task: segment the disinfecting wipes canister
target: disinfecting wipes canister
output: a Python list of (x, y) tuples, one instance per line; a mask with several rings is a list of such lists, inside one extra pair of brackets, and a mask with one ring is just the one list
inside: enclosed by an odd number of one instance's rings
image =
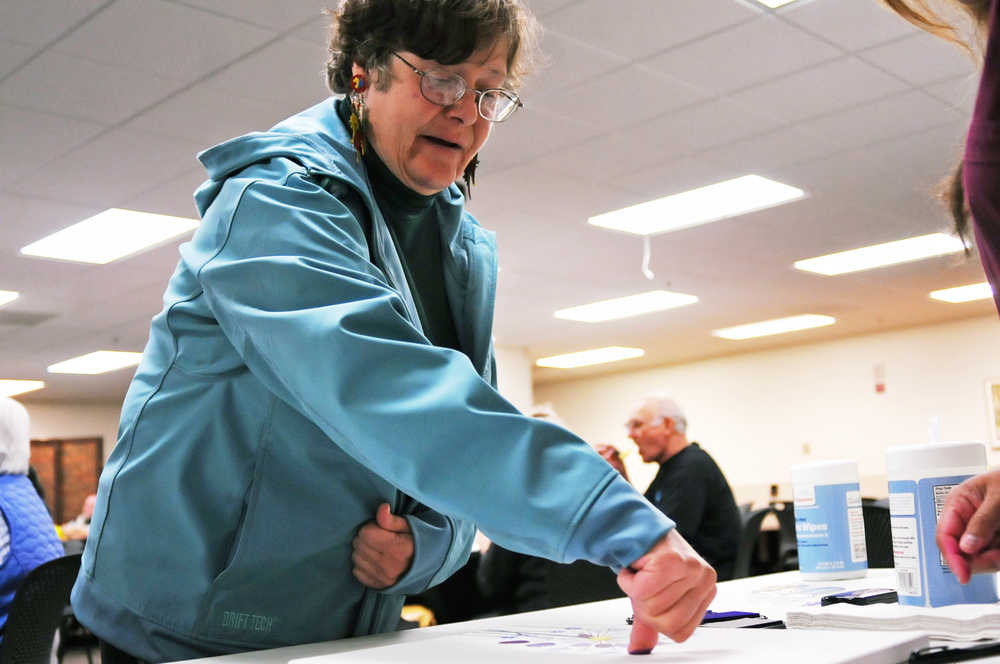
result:
[(867, 573), (867, 554), (857, 466), (856, 461), (838, 460), (811, 463), (793, 466), (792, 475), (794, 498), (794, 511), (799, 568), (803, 578), (811, 580), (839, 579), (861, 577)]
[(936, 544), (935, 536), (937, 524), (945, 499), (952, 488), (971, 476), (986, 471), (986, 450), (982, 443), (949, 442), (893, 447), (887, 449), (887, 464), (894, 563), (897, 574), (899, 603), (903, 604), (934, 607), (960, 603), (995, 603), (997, 599), (995, 575), (975, 575), (965, 587), (959, 583), (947, 565)]

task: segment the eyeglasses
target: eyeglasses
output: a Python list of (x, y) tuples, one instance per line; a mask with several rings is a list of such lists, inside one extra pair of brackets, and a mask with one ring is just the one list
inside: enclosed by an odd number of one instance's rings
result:
[(501, 88), (482, 90), (470, 88), (462, 76), (439, 68), (422, 71), (396, 53), (392, 53), (421, 77), (420, 90), (424, 98), (434, 104), (446, 107), (455, 104), (470, 91), (475, 94), (477, 102), (477, 110), (480, 116), (489, 121), (498, 123), (507, 120), (519, 108), (524, 107), (517, 94), (512, 91)]
[(624, 426), (627, 431), (631, 431), (635, 429), (641, 428), (646, 425), (645, 421), (638, 419), (631, 419), (626, 422)]

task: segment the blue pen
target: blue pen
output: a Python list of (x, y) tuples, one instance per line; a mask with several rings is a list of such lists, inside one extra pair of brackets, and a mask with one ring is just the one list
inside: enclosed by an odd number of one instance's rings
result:
[[(708, 623), (719, 622), (744, 618), (752, 618), (761, 617), (761, 614), (754, 612), (733, 611), (723, 612), (715, 612), (708, 610), (702, 620), (702, 624)], [(634, 616), (629, 616), (626, 620), (626, 625), (632, 625), (634, 622)]]
[(735, 611), (715, 612), (708, 610), (702, 620), (702, 624), (727, 621), (745, 618), (754, 618), (761, 617), (761, 614), (754, 612)]

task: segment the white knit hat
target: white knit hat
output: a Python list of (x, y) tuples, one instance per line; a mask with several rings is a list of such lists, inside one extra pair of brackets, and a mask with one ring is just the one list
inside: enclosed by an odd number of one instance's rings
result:
[(25, 408), (15, 400), (5, 397), (0, 397), (0, 474), (27, 474), (30, 456), (29, 417)]

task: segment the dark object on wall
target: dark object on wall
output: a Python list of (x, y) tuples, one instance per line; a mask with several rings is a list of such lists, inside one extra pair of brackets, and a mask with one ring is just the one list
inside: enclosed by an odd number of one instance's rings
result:
[(97, 492), (98, 479), (103, 465), (103, 445), (101, 436), (89, 438), (31, 440), (31, 465), (36, 469), (38, 478), (44, 489), (44, 499), (54, 521), (60, 524), (71, 520), (78, 515), (87, 496)]

